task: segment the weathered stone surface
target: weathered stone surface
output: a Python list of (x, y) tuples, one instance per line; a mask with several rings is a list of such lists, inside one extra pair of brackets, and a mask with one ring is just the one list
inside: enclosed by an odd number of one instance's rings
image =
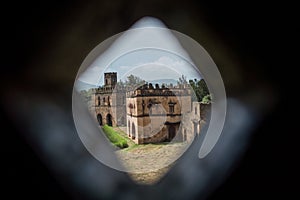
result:
[(113, 126), (127, 126), (127, 136), (133, 140), (136, 144), (157, 143), (168, 141), (192, 141), (194, 137), (200, 134), (200, 130), (202, 125), (209, 121), (210, 105), (205, 105), (198, 102), (191, 102), (191, 90), (189, 85), (183, 85), (171, 86), (170, 88), (164, 87), (160, 87), (156, 84), (154, 88), (152, 84), (145, 84), (136, 88), (120, 88), (117, 84), (117, 73), (104, 73), (105, 83), (102, 87), (95, 89), (91, 98), (90, 109), (100, 125), (107, 124)]

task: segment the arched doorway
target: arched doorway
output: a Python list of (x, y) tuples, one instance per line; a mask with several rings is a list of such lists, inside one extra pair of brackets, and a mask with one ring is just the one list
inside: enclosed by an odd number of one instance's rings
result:
[(128, 132), (129, 138), (131, 136), (130, 127), (130, 121), (128, 119)]
[(107, 125), (112, 126), (112, 118), (111, 114), (107, 114), (106, 119), (106, 121)]
[(183, 141), (186, 141), (187, 139), (187, 133), (186, 129), (184, 129), (183, 136)]
[(131, 126), (132, 130), (132, 139), (135, 139), (136, 135), (136, 132), (134, 123), (132, 123), (132, 128)]
[(174, 138), (176, 134), (176, 130), (174, 126), (170, 125), (169, 128), (168, 133), (169, 131), (168, 136), (168, 140), (170, 141)]
[(193, 133), (195, 138), (198, 134), (197, 135), (198, 123), (197, 122), (193, 122)]
[(97, 115), (97, 120), (100, 126), (104, 125), (103, 124), (102, 119), (102, 115), (100, 114)]

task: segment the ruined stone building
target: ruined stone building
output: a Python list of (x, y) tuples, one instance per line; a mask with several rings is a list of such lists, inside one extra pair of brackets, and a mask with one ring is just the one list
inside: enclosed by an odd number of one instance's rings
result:
[(104, 85), (94, 90), (93, 98), (93, 102), (95, 102), (95, 112), (99, 125), (103, 125), (106, 124), (110, 126), (126, 126), (126, 103), (125, 92), (124, 88), (120, 88), (117, 84), (117, 72), (111, 72), (109, 73), (104, 73)]
[(203, 124), (208, 121), (205, 117), (210, 109), (210, 105), (205, 105), (198, 102), (191, 102), (191, 89), (188, 84), (184, 85), (179, 85), (167, 87), (155, 84), (155, 87), (150, 83), (132, 89), (121, 87), (117, 82), (117, 72), (111, 72), (109, 73), (104, 73), (104, 85), (93, 90), (91, 101), (93, 105), (91, 109), (97, 119), (99, 125), (120, 126), (127, 127), (127, 134), (136, 144), (155, 143), (173, 141), (191, 141), (198, 135)]
[(191, 92), (189, 87), (179, 87), (168, 88), (162, 87), (161, 89), (157, 83), (154, 89), (151, 83), (143, 86), (131, 91), (127, 91), (126, 97), (127, 111), (127, 135), (138, 144), (147, 143), (155, 143), (174, 140), (179, 141), (183, 141), (187, 139), (187, 135), (175, 134), (180, 132), (180, 126), (183, 115), (191, 111)]
[(205, 125), (209, 123), (210, 115), (211, 104), (204, 104), (200, 102), (192, 102), (192, 108), (190, 112), (186, 113), (182, 116), (180, 133), (178, 134), (181, 134), (185, 136), (187, 141), (191, 141), (200, 134), (201, 130)]

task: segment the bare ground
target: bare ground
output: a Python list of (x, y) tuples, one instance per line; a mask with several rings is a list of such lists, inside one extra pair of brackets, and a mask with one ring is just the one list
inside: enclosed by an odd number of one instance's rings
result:
[[(185, 150), (189, 145), (189, 144), (185, 142), (173, 143), (151, 144), (139, 145), (134, 144), (128, 137), (129, 148), (118, 150), (115, 152), (124, 166), (129, 172), (131, 178), (138, 183), (143, 184), (153, 184), (160, 180), (166, 173), (170, 168), (176, 159), (180, 157)], [(124, 132), (120, 135), (127, 136)]]

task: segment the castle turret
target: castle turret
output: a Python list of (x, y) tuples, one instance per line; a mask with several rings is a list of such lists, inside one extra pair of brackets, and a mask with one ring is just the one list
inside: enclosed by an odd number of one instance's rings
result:
[(116, 89), (117, 81), (117, 73), (115, 72), (106, 72), (108, 73), (104, 73), (104, 86), (100, 86), (100, 87), (96, 89), (94, 97), (95, 110), (99, 124), (100, 125), (109, 124), (107, 125), (114, 126), (124, 126), (125, 124), (126, 111), (125, 102), (125, 90)]
[(109, 86), (113, 88), (114, 88), (117, 83), (117, 73), (115, 72), (111, 72), (107, 73), (104, 73), (104, 84), (105, 86)]

